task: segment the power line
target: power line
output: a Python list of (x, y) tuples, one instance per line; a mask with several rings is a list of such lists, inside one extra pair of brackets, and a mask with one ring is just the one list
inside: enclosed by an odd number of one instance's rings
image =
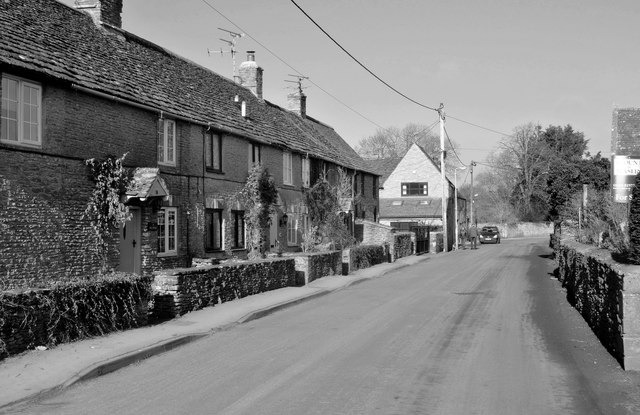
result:
[[(206, 0), (200, 0), (211, 9), (237, 28), (244, 34), (250, 38), (278, 60), (298, 74), (303, 75), (303, 73), (295, 68), (255, 38), (245, 30), (226, 16), (223, 13), (213, 6)], [(381, 129), (385, 129), (385, 128), (373, 121), (345, 103), (330, 93), (310, 79), (308, 81), (329, 96), (351, 111), (367, 121)]]
[(465, 165), (464, 161), (463, 163), (462, 161), (455, 150), (455, 149), (446, 129), (446, 127), (443, 128), (451, 149), (456, 157), (460, 163), (460, 164)]
[(392, 86), (377, 75), (373, 72), (356, 58), (348, 51), (327, 32), (310, 16), (293, 0), (290, 0), (309, 20), (354, 61), (380, 82), (399, 95), (419, 106), (434, 111), (438, 111), (437, 109), (426, 105), (419, 102), (409, 97)]

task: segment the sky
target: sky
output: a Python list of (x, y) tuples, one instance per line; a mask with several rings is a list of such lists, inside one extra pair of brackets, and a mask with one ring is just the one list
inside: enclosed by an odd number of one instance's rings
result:
[[(219, 28), (245, 34), (237, 40), (236, 66), (246, 59), (246, 51), (255, 50), (257, 64), (264, 69), (264, 99), (283, 107), (295, 79), (291, 74), (310, 77), (304, 82), (308, 115), (333, 127), (352, 147), (381, 128), (402, 127), (412, 122), (430, 126), (438, 121), (437, 112), (423, 107), (437, 108), (443, 102), (448, 136), (458, 145), (457, 155), (465, 165), (474, 160), (482, 165), (503, 137), (521, 125), (531, 122), (544, 126), (569, 124), (589, 140), (589, 151), (609, 157), (613, 108), (640, 107), (640, 0), (443, 0), (294, 0), (310, 16), (348, 52), (382, 80), (421, 105), (416, 104), (390, 89), (360, 66), (323, 33), (289, 0), (123, 0), (123, 28), (225, 77), (233, 78), (232, 55), (206, 52), (210, 50), (229, 50), (230, 35)], [(455, 155), (450, 154), (447, 162), (455, 163)], [(62, 0), (72, 6), (75, 0)]]

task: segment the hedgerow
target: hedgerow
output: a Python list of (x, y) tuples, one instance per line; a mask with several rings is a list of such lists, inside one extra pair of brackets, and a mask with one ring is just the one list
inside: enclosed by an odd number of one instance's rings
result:
[(385, 262), (385, 254), (384, 247), (379, 245), (359, 245), (351, 248), (350, 253), (351, 269), (354, 270), (366, 268)]
[(0, 359), (37, 346), (45, 346), (49, 347), (62, 343), (145, 325), (147, 321), (147, 310), (152, 297), (151, 278), (120, 273), (98, 276), (96, 280), (78, 281), (59, 284), (45, 289), (30, 290), (21, 292), (0, 292)]

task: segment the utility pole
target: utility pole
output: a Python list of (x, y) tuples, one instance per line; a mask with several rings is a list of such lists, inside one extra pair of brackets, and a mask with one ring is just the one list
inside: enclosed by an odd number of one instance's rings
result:
[(438, 111), (440, 123), (440, 145), (441, 149), (440, 156), (441, 181), (442, 185), (442, 213), (443, 235), (443, 251), (448, 252), (447, 207), (447, 201), (448, 185), (446, 180), (445, 167), (445, 151), (444, 140), (445, 132), (444, 130), (445, 114), (443, 110), (445, 104), (441, 103), (437, 111)]
[(469, 226), (474, 226), (474, 199), (473, 178), (473, 167), (476, 166), (476, 162), (472, 161), (471, 160), (470, 169), (470, 183), (471, 193), (470, 197), (471, 201), (470, 216), (470, 222)]

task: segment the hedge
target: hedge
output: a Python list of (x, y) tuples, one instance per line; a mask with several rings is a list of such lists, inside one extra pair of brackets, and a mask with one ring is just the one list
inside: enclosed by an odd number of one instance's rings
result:
[(148, 309), (151, 298), (151, 278), (121, 273), (117, 273), (89, 280), (61, 283), (48, 288), (23, 291), (12, 291), (0, 292), (0, 359), (39, 346), (50, 347), (57, 344), (136, 327), (146, 325), (148, 320)]
[(367, 268), (381, 263), (386, 262), (385, 250), (383, 246), (377, 245), (358, 245), (350, 249), (350, 270), (353, 271), (360, 269)]

